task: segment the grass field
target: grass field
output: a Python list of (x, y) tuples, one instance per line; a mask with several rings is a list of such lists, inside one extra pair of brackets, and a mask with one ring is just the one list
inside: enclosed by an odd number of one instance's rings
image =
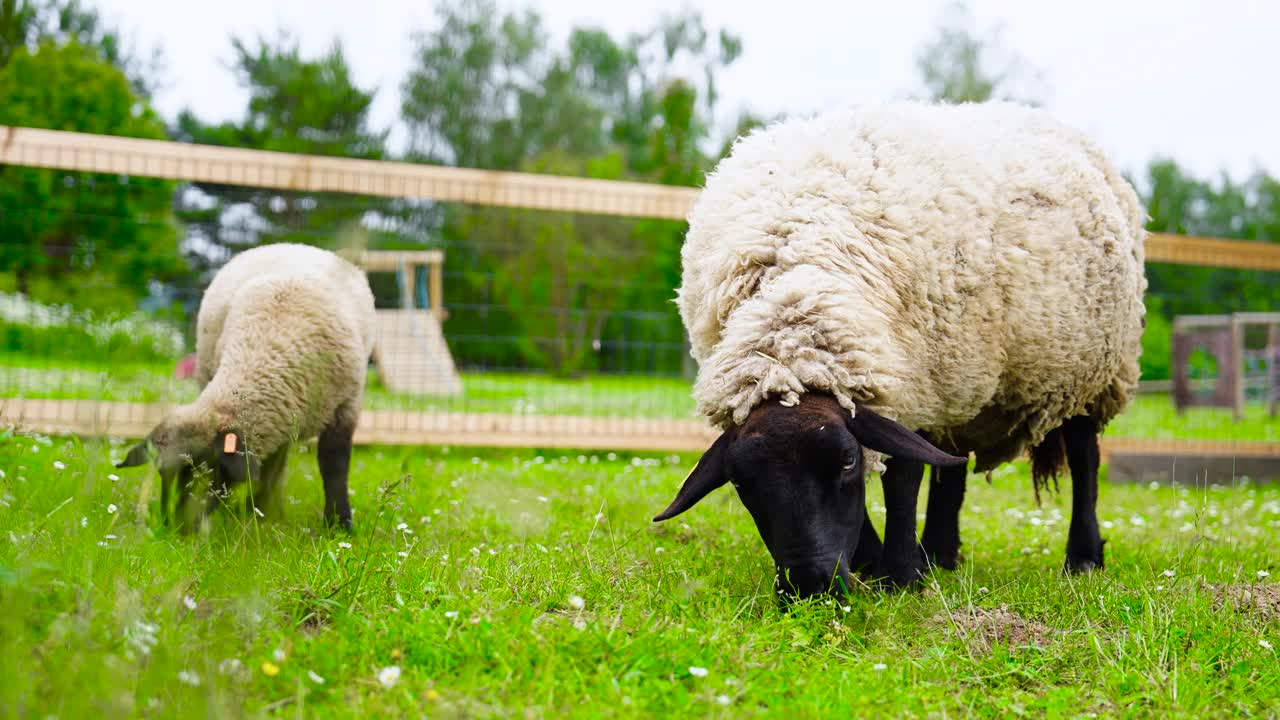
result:
[[(463, 373), (464, 394), (457, 397), (416, 397), (389, 392), (379, 384), (373, 371), (364, 403), (368, 409), (658, 418), (690, 418), (695, 416), (688, 383), (676, 378), (629, 376), (598, 376), (582, 379), (561, 379), (529, 374), (499, 373)], [(193, 399), (198, 391), (192, 381), (174, 379), (171, 368), (148, 365), (96, 365), (91, 358), (74, 365), (38, 358), (12, 357), (0, 359), (0, 397), (54, 398), (144, 402), (184, 402)], [(1109, 436), (1141, 438), (1205, 438), (1280, 442), (1280, 418), (1270, 418), (1263, 402), (1248, 404), (1244, 421), (1237, 423), (1226, 409), (1195, 408), (1178, 417), (1167, 394), (1139, 396), (1124, 415), (1116, 419), (1107, 429)]]
[(0, 442), (0, 708), (18, 717), (428, 716), (433, 717), (845, 717), (973, 715), (1210, 717), (1274, 715), (1280, 703), (1280, 561), (1280, 488), (1241, 487), (1198, 490), (1103, 485), (1099, 505), (1107, 546), (1107, 570), (1077, 579), (1060, 575), (1070, 498), (1050, 496), (1036, 509), (1024, 467), (1007, 467), (988, 485), (974, 478), (962, 518), (967, 563), (956, 573), (936, 573), (925, 592), (893, 595), (860, 589), (838, 603), (815, 602), (784, 614), (773, 601), (768, 558), (746, 511), (723, 489), (683, 517), (658, 526), (648, 519), (667, 502), (695, 458), (452, 451), (441, 448), (360, 448), (353, 463), (354, 536), (326, 532), (320, 524), (321, 490), (312, 456), (293, 459), (283, 518), (265, 521), (222, 512), (207, 536), (184, 539), (160, 528), (147, 509), (154, 473), (110, 469), (123, 448), (5, 434)]

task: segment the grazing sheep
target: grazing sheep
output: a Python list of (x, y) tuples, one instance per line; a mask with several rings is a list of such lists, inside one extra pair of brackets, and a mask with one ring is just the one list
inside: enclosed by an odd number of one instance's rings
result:
[[(699, 410), (723, 429), (658, 521), (680, 514), (722, 483), (733, 482), (776, 562), (780, 590), (807, 596), (848, 578), (849, 569), (871, 569), (898, 587), (917, 581), (925, 562), (916, 540), (916, 503), (925, 463), (936, 466), (922, 550), (941, 565), (954, 566), (959, 547), (958, 520), (969, 452), (976, 456), (974, 472), (985, 472), (1030, 450), (1037, 490), (1066, 463), (1072, 474), (1073, 508), (1065, 565), (1074, 572), (1104, 565), (1096, 519), (1098, 433), (1135, 393), (1144, 314), (1143, 213), (1134, 191), (1093, 143), (1043, 112), (1008, 103), (943, 106), (903, 103), (778, 123), (741, 139), (710, 177), (690, 217), (677, 302), (700, 367), (694, 393)], [(866, 518), (863, 471), (868, 464), (881, 471), (887, 510), (884, 547)]]
[(174, 408), (143, 442), (132, 448), (118, 467), (145, 465), (153, 448), (162, 479), (162, 507), (167, 519), (171, 487), (177, 482), (184, 521), (191, 518), (187, 508), (194, 470), (203, 465), (211, 471), (211, 495), (196, 514), (203, 518), (219, 497), (251, 477), (254, 487), (249, 500), (255, 508), (270, 508), (292, 444), (318, 436), (318, 462), (325, 489), (325, 518), (351, 528), (351, 514), (347, 486), (352, 437), (359, 415), (367, 365), (373, 347), (374, 300), (363, 271), (331, 252), (304, 245), (274, 244), (239, 253), (218, 272), (204, 295), (198, 318), (196, 375), (203, 389), (194, 403)]

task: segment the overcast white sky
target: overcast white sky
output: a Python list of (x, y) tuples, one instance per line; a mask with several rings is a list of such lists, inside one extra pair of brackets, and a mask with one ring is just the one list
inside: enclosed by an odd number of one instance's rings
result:
[[(1280, 176), (1280, 94), (1275, 91), (1277, 60), (1275, 31), (1280, 25), (1280, 4), (1259, 0), (1160, 2), (1152, 0), (1085, 0), (1069, 3), (1029, 0), (969, 0), (977, 26), (1002, 25), (1004, 43), (1043, 71), (1048, 82), (1037, 94), (1051, 111), (1097, 138), (1126, 169), (1139, 170), (1153, 154), (1171, 155), (1203, 176), (1226, 170), (1239, 178), (1259, 167)], [(503, 0), (504, 7), (535, 7), (553, 36), (561, 39), (574, 25), (595, 24), (618, 34), (647, 27), (659, 13), (691, 6), (701, 9), (710, 28), (726, 27), (743, 38), (744, 54), (720, 81), (724, 113), (747, 107), (763, 114), (804, 113), (895, 98), (920, 89), (914, 58), (941, 14), (945, 1), (889, 2), (882, 0), (792, 0), (780, 4), (734, 0), (655, 0), (626, 3), (607, 0)], [(168, 84), (156, 100), (166, 117), (188, 106), (210, 120), (239, 117), (245, 100), (227, 67), (230, 35), (273, 34), (278, 26), (293, 30), (307, 51), (321, 52), (337, 37), (342, 39), (359, 82), (380, 87), (375, 115), (386, 126), (397, 122), (400, 83), (411, 61), (411, 32), (434, 22), (434, 3), (429, 0), (367, 0), (357, 3), (316, 0), (221, 0), (215, 3), (190, 3), (179, 0), (100, 0), (104, 13), (143, 46), (158, 45), (166, 55)]]

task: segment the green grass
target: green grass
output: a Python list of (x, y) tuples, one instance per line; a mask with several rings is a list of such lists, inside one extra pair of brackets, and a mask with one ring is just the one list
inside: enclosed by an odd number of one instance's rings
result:
[[(956, 573), (938, 572), (924, 593), (890, 595), (859, 589), (841, 605), (818, 602), (783, 614), (773, 601), (769, 560), (748, 515), (730, 492), (721, 489), (685, 516), (657, 526), (648, 519), (665, 505), (694, 460), (401, 448), (358, 448), (351, 471), (356, 530), (351, 537), (321, 529), (322, 494), (312, 455), (293, 458), (282, 519), (259, 521), (221, 512), (208, 535), (183, 539), (158, 527), (146, 503), (155, 483), (152, 471), (113, 472), (109, 463), (123, 448), (20, 436), (0, 439), (0, 658), (0, 708), (22, 717), (430, 716), (435, 717), (831, 717), (1016, 715), (1189, 717), (1273, 715), (1280, 701), (1276, 650), (1280, 642), (1278, 618), (1221, 604), (1217, 587), (1250, 588), (1258, 596), (1277, 588), (1259, 569), (1280, 575), (1274, 547), (1280, 532), (1280, 488), (1250, 486), (1201, 490), (1103, 485), (1100, 502), (1108, 569), (1080, 579), (1060, 575), (1070, 498), (1052, 496), (1037, 510), (1024, 467), (998, 471), (991, 486), (973, 478), (962, 518), (967, 563)], [(984, 646), (966, 618), (970, 608), (1001, 608), (1008, 623), (1033, 623), (1025, 642)], [(402, 669), (397, 684), (384, 688), (377, 674), (392, 664)]]

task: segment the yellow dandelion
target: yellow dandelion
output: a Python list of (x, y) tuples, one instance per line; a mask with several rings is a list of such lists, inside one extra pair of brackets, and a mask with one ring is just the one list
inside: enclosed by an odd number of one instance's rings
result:
[(401, 650), (397, 648), (392, 650), (390, 654), (391, 660), (396, 661), (400, 660), (402, 658), (402, 654)]
[(271, 662), (267, 661), (262, 663), (261, 668), (263, 674), (269, 677), (274, 677), (279, 674), (280, 670), (279, 666)]
[(438, 701), (441, 697), (437, 691), (433, 689), (428, 689), (425, 694), (426, 699), (430, 701)]

